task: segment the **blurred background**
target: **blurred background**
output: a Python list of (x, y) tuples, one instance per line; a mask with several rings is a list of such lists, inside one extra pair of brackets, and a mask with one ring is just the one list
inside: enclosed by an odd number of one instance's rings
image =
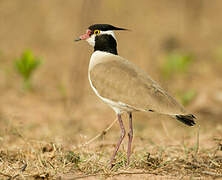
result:
[[(222, 12), (222, 1), (216, 0), (212, 3), (206, 0), (183, 0), (179, 1), (165, 0), (152, 1), (148, 0), (133, 1), (123, 0), (104, 1), (100, 0), (40, 0), (36, 1), (26, 0), (14, 1), (0, 0), (0, 135), (0, 139), (7, 148), (17, 146), (22, 142), (21, 137), (60, 142), (68, 146), (81, 143), (100, 132), (115, 119), (115, 113), (96, 97), (89, 84), (87, 75), (89, 59), (94, 49), (85, 42), (74, 43), (74, 39), (85, 32), (90, 25), (97, 23), (106, 23), (129, 29), (127, 32), (116, 32), (119, 55), (128, 59), (146, 71), (155, 80), (189, 110), (198, 117), (197, 123), (201, 125), (201, 137), (211, 139), (221, 132), (222, 102), (222, 85), (221, 81), (222, 71), (222, 26), (221, 22)], [(136, 113), (134, 122), (136, 139), (148, 137), (158, 141), (165, 138), (166, 133), (173, 137), (182, 137), (192, 130), (175, 121), (151, 114)], [(108, 137), (112, 143), (116, 143), (113, 137), (118, 138), (119, 127), (116, 123)], [(183, 131), (178, 136), (178, 129)], [(170, 128), (170, 132), (165, 131)]]

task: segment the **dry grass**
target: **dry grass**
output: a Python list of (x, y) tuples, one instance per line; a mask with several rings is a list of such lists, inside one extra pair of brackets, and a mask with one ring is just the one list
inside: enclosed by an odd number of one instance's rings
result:
[[(217, 0), (210, 4), (207, 0), (196, 1), (148, 0), (138, 1), (118, 0), (107, 1), (97, 0), (68, 0), (64, 2), (60, 0), (38, 1), (23, 0), (16, 2), (1, 0), (0, 5), (0, 67), (0, 172), (0, 179), (166, 179), (211, 179), (222, 178), (222, 128), (221, 121), (222, 91), (221, 78), (222, 74), (221, 51), (221, 23), (221, 1)], [(127, 141), (123, 143), (117, 156), (115, 166), (110, 170), (109, 161), (120, 132), (117, 122), (107, 132), (106, 129), (115, 118), (113, 111), (107, 106), (98, 100), (90, 88), (87, 78), (87, 71), (88, 61), (91, 51), (86, 43), (73, 44), (73, 39), (82, 33), (91, 23), (108, 23), (124, 27), (133, 30), (125, 33), (117, 33), (119, 53), (141, 67), (163, 86), (185, 103), (188, 110), (196, 115), (198, 124), (193, 128), (185, 127), (178, 122), (153, 114), (135, 113), (133, 122), (135, 135), (133, 142), (133, 152), (130, 165), (126, 167), (126, 153)], [(33, 76), (33, 90), (28, 92), (22, 92), (20, 79), (13, 68), (13, 62), (27, 48), (32, 50), (35, 55), (43, 58), (43, 63)], [(163, 75), (162, 70), (171, 49), (181, 52), (192, 53), (194, 57), (184, 72), (177, 72), (167, 79)], [(123, 123), (128, 124), (125, 115)]]
[(1, 160), (1, 166), (0, 171), (1, 177), (12, 179), (16, 177), (21, 178), (31, 178), (35, 179), (46, 178), (78, 179), (92, 176), (96, 177), (100, 176), (105, 178), (122, 175), (143, 174), (156, 175), (164, 177), (165, 176), (169, 176), (173, 179), (188, 177), (196, 178), (200, 177), (213, 178), (222, 177), (222, 172), (221, 168), (222, 162), (221, 156), (217, 156), (217, 152), (221, 150), (221, 145), (210, 149), (202, 149), (196, 156), (194, 149), (190, 147), (173, 146), (165, 147), (154, 145), (150, 145), (149, 149), (153, 152), (151, 154), (146, 150), (139, 150), (135, 151), (131, 158), (132, 160), (129, 167), (126, 166), (126, 156), (125, 152), (121, 150), (118, 154), (116, 159), (116, 163), (112, 170), (109, 169), (108, 163), (110, 156), (110, 149), (113, 145), (102, 143), (91, 149), (86, 148), (73, 151), (65, 149), (62, 145), (52, 143), (33, 141), (26, 141), (19, 149), (11, 151), (1, 150), (0, 154)]
[[(190, 129), (182, 126), (177, 126), (177, 122), (169, 122), (165, 124), (166, 130), (170, 129), (170, 132), (164, 132), (164, 127), (157, 123), (157, 124), (150, 122), (148, 124), (153, 127), (142, 129), (135, 120), (135, 136), (133, 146), (133, 153), (131, 157), (131, 162), (129, 166), (126, 165), (126, 146), (125, 142), (117, 155), (115, 166), (110, 170), (109, 161), (116, 141), (118, 137), (119, 130), (117, 124), (106, 133), (101, 132), (100, 136), (92, 141), (82, 140), (77, 144), (75, 137), (71, 138), (71, 142), (75, 141), (76, 143), (70, 143), (67, 138), (62, 141), (57, 139), (44, 141), (37, 138), (31, 139), (25, 136), (22, 131), (23, 127), (19, 127), (18, 125), (4, 124), (7, 130), (1, 134), (0, 163), (0, 177), (4, 179), (75, 179), (88, 178), (92, 179), (105, 178), (121, 178), (125, 177), (132, 178), (146, 178), (144, 177), (155, 178), (184, 179), (209, 178), (214, 179), (222, 176), (222, 140), (220, 134), (222, 125), (218, 124), (215, 128), (215, 123), (204, 125), (199, 129), (198, 127)], [(152, 129), (158, 127), (160, 132), (152, 133)], [(71, 125), (74, 132), (77, 127)], [(211, 129), (206, 131), (205, 127)], [(55, 127), (52, 125), (51, 130)]]

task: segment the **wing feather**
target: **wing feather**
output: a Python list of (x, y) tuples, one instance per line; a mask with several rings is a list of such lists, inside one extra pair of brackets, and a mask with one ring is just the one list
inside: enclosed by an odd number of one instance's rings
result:
[(143, 71), (130, 62), (124, 59), (119, 56), (114, 55), (110, 55), (104, 57), (95, 64), (89, 71), (89, 73), (92, 84), (96, 89), (100, 96), (111, 100), (116, 102), (120, 102), (135, 108), (139, 110), (150, 111), (150, 110), (161, 113), (168, 114), (184, 114), (185, 112), (184, 108), (173, 98), (165, 91)]

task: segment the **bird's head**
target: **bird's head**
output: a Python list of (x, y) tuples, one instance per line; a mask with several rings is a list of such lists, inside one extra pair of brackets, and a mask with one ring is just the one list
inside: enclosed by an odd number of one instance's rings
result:
[(111, 35), (115, 40), (115, 36), (114, 31), (117, 30), (128, 30), (126, 29), (117, 27), (107, 24), (95, 24), (90, 26), (89, 26), (87, 30), (86, 29), (86, 33), (80, 36), (79, 38), (75, 39), (75, 41), (86, 40), (90, 45), (94, 47), (97, 39), (103, 35)]

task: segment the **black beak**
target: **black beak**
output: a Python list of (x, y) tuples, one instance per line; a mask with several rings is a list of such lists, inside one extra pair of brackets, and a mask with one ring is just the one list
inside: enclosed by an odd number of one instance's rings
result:
[(81, 40), (81, 38), (78, 38), (74, 40), (76, 42)]

